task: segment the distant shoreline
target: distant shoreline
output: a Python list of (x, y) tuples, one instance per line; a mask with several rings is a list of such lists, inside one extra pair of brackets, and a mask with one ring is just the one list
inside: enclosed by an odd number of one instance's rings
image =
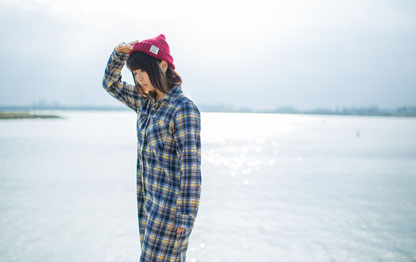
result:
[(49, 119), (54, 118), (63, 118), (61, 117), (56, 115), (42, 114), (32, 114), (28, 112), (0, 112), (0, 120), (9, 119), (34, 119), (45, 118)]
[[(381, 116), (404, 117), (416, 117), (416, 106), (405, 106), (389, 109), (380, 108), (376, 106), (358, 107), (345, 107), (334, 109), (336, 110), (321, 108), (306, 110), (300, 110), (290, 106), (282, 107), (272, 110), (254, 110), (247, 107), (239, 107), (221, 104), (217, 105), (211, 105), (197, 104), (201, 112), (246, 113), (265, 113), (288, 114), (326, 115), (336, 115), (359, 116)], [(54, 118), (54, 116), (43, 115), (35, 114), (36, 113), (42, 111), (131, 111), (131, 109), (126, 106), (60, 106), (35, 105), (31, 106), (0, 106), (0, 113), (9, 112), (31, 112), (35, 115), (26, 117), (24, 118)], [(24, 117), (16, 117), (20, 119)]]

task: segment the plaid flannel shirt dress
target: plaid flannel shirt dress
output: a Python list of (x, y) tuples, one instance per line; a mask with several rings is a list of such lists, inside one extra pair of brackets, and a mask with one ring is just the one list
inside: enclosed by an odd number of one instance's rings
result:
[[(156, 102), (153, 97), (146, 98), (138, 93), (134, 86), (122, 81), (121, 71), (128, 58), (128, 54), (118, 53), (114, 49), (106, 66), (103, 82), (104, 89), (115, 98), (134, 110), (137, 114), (137, 200), (141, 250), (140, 261), (176, 261), (185, 261), (190, 234), (198, 212), (201, 189), (201, 173), (200, 169), (201, 159), (200, 123), (200, 112), (194, 103), (184, 95), (180, 85), (175, 86), (161, 99)], [(180, 233), (176, 233), (178, 226), (186, 229)]]

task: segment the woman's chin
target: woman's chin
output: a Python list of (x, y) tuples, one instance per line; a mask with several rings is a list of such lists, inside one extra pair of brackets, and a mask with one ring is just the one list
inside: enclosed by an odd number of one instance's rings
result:
[(144, 92), (148, 92), (147, 93), (152, 91), (152, 89), (147, 87), (148, 86), (143, 86), (143, 88)]

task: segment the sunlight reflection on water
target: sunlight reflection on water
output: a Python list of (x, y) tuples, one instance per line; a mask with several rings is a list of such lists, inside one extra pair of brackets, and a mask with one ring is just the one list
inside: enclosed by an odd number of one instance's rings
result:
[[(415, 119), (405, 118), (259, 114), (202, 113), (202, 189), (199, 213), (191, 236), (187, 256), (192, 261), (276, 261), (331, 261), (409, 261), (416, 258), (416, 202), (416, 163)], [(59, 112), (67, 117), (62, 120), (42, 120), (0, 121), (0, 191), (5, 197), (0, 200), (0, 261), (138, 261), (139, 252), (135, 186), (136, 141), (134, 112)]]

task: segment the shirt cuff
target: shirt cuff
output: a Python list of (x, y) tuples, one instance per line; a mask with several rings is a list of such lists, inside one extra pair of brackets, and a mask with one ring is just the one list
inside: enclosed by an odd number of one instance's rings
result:
[(129, 55), (129, 54), (119, 52), (118, 53), (115, 49), (114, 47), (113, 54), (112, 53), (113, 57), (119, 61), (124, 61), (128, 59)]
[(188, 228), (186, 229), (192, 228), (195, 220), (195, 216), (191, 215), (183, 215), (178, 212), (175, 214), (175, 218), (174, 223), (175, 227)]

